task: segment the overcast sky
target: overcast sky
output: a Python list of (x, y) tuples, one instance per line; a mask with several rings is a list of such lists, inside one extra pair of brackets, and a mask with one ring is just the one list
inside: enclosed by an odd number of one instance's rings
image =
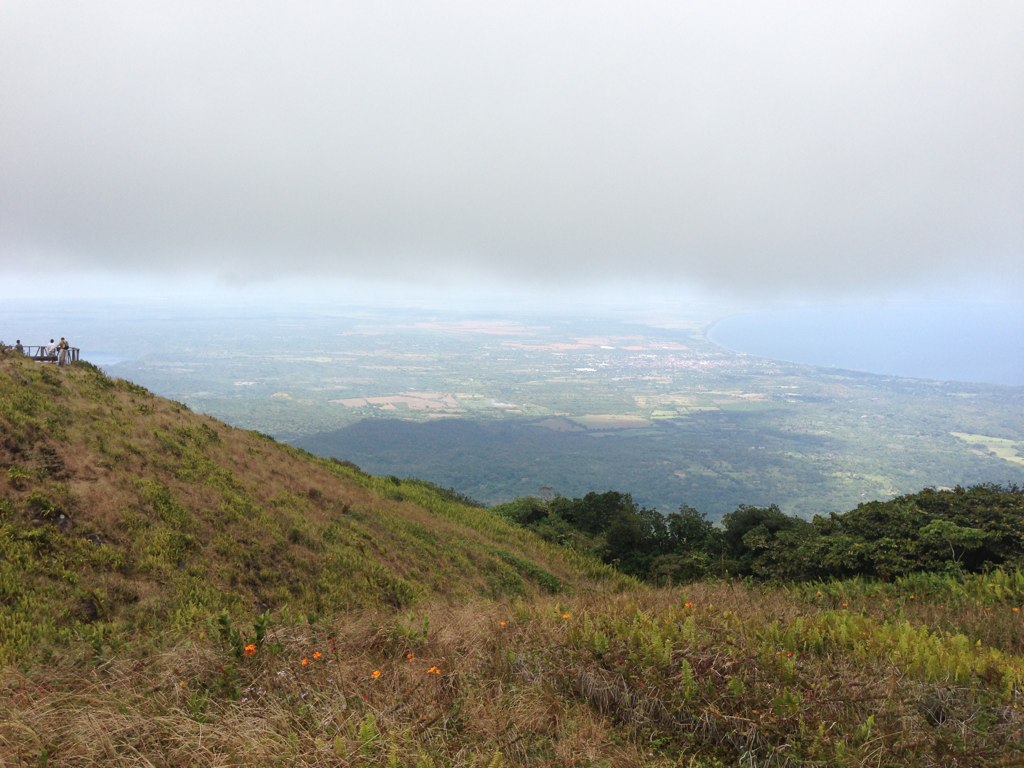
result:
[(587, 1), (269, 2), (192, 2), (3, 0), (0, 4), (0, 279), (10, 287), (43, 273), (165, 281), (171, 277), (271, 286), (283, 280), (404, 280), (439, 286), (470, 283), (532, 287), (651, 284), (705, 289), (728, 295), (830, 296), (983, 284), (1019, 294), (1024, 287), (1024, 4), (1021, 0)]

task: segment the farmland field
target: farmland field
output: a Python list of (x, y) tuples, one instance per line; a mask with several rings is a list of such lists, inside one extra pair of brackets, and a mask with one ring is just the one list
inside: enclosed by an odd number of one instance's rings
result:
[(30, 307), (0, 315), (0, 320), (62, 331), (107, 371), (238, 426), (261, 431), (315, 452), (349, 460), (374, 473), (426, 479), (491, 504), (526, 495), (613, 489), (633, 494), (638, 502), (667, 511), (688, 503), (716, 518), (742, 504), (777, 504), (789, 514), (809, 515), (848, 509), (863, 500), (885, 498), (926, 487), (986, 482), (1023, 484), (1024, 387), (939, 382), (780, 362), (736, 353), (711, 343), (705, 335), (716, 316), (697, 309), (558, 315), (443, 312), (423, 309), (315, 308), (288, 311), (153, 309), (127, 304), (118, 308), (82, 306), (44, 314)]

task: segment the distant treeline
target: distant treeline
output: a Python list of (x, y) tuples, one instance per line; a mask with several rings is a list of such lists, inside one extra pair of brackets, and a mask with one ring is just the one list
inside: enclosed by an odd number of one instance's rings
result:
[(598, 555), (602, 560), (638, 578), (662, 584), (678, 583), (709, 576), (739, 575), (782, 580), (840, 579), (857, 576), (891, 579), (918, 571), (978, 572), (994, 566), (1024, 566), (1024, 488), (986, 484), (948, 490), (927, 489), (891, 500), (865, 503), (848, 512), (815, 517), (809, 521), (783, 513), (778, 507), (740, 506), (715, 525), (704, 514), (687, 505), (668, 515), (636, 505), (630, 495), (617, 492), (589, 493), (582, 498), (521, 498), (493, 509), (502, 516), (539, 533), (544, 539)]

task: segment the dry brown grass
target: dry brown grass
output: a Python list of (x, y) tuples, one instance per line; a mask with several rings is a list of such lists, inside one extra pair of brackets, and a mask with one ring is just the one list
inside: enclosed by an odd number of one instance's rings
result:
[[(89, 667), (58, 662), (33, 672), (5, 671), (1, 693), (6, 713), (0, 720), (0, 753), (8, 756), (3, 765), (35, 765), (43, 753), (49, 766), (134, 765), (256, 765), (263, 764), (326, 765), (413, 765), (487, 765), (498, 749), (510, 765), (582, 765), (598, 756), (614, 767), (645, 764), (638, 744), (609, 745), (609, 726), (583, 702), (567, 702), (552, 683), (549, 662), (542, 658), (520, 663), (508, 653), (531, 632), (522, 622), (538, 621), (534, 610), (556, 616), (559, 606), (545, 605), (513, 619), (513, 606), (479, 603), (458, 607), (441, 607), (404, 619), (369, 612), (327, 624), (277, 629), (254, 657), (235, 661), (209, 636), (149, 657), (112, 660)], [(563, 633), (560, 623), (537, 629), (551, 642)], [(368, 739), (367, 724), (371, 714), (377, 736)], [(421, 632), (423, 618), (434, 628)]]
[[(228, 766), (285, 764), (316, 766), (610, 766), (983, 766), (1012, 765), (1024, 758), (1020, 686), (1006, 698), (998, 685), (973, 675), (959, 682), (937, 680), (884, 660), (866, 663), (862, 655), (877, 637), (791, 654), (765, 647), (766, 625), (777, 612), (787, 614), (786, 624), (821, 616), (819, 608), (797, 607), (786, 593), (725, 583), (695, 585), (685, 590), (641, 590), (605, 597), (539, 598), (524, 602), (473, 601), (460, 605), (428, 604), (405, 613), (364, 611), (322, 622), (273, 628), (254, 656), (235, 658), (213, 631), (152, 654), (88, 661), (74, 654), (30, 670), (5, 670), (0, 687), (0, 752), (8, 765), (91, 766), (95, 765)], [(684, 660), (692, 672), (691, 694), (680, 672)], [(607, 650), (595, 647), (598, 633), (608, 636)]]

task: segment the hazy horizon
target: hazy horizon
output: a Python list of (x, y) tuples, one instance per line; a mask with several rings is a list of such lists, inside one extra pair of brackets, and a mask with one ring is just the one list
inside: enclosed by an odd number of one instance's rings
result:
[(639, 326), (690, 329), (695, 321), (707, 327), (709, 340), (732, 351), (770, 359), (886, 375), (942, 381), (1024, 386), (1024, 357), (1020, 354), (1019, 335), (1024, 325), (1024, 303), (967, 297), (896, 298), (772, 304), (716, 300), (691, 294), (687, 299), (651, 294), (646, 302), (604, 296), (600, 302), (579, 294), (570, 300), (546, 301), (534, 294), (529, 302), (509, 295), (498, 301), (492, 296), (450, 302), (426, 293), (413, 297), (381, 294), (351, 296), (346, 299), (316, 293), (285, 298), (235, 293), (216, 301), (211, 293), (148, 295), (133, 293), (114, 296), (63, 297), (17, 295), (0, 306), (0, 342), (36, 345), (62, 334), (84, 350), (82, 358), (101, 365), (153, 348), (141, 326), (175, 328), (186, 345), (192, 328), (215, 328), (218, 321), (237, 329), (251, 319), (263, 323), (278, 318), (287, 328), (304, 318), (319, 325), (335, 316), (342, 324), (356, 317), (374, 318), (410, 316), (495, 320), (504, 319), (543, 323), (568, 319), (600, 326), (604, 319), (632, 322)]

